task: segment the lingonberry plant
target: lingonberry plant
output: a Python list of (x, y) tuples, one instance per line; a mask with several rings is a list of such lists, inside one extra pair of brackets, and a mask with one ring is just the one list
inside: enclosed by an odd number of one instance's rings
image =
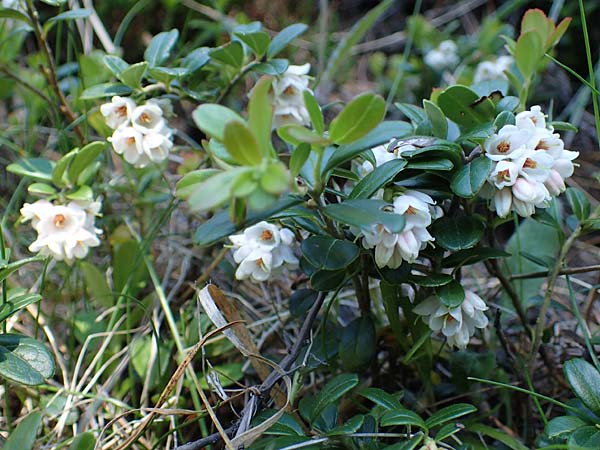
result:
[[(230, 449), (349, 448), (353, 449), (526, 448), (524, 442), (597, 450), (600, 395), (594, 338), (581, 326), (595, 366), (577, 358), (564, 365), (567, 379), (579, 402), (576, 407), (534, 392), (534, 372), (541, 360), (555, 376), (547, 350), (548, 314), (554, 307), (558, 277), (574, 273), (564, 267), (567, 254), (582, 235), (599, 229), (599, 212), (582, 191), (568, 186), (581, 156), (560, 133), (577, 131), (570, 123), (553, 119), (558, 113), (549, 99), (530, 101), (571, 19), (557, 23), (538, 8), (525, 12), (514, 40), (507, 24), (484, 22), (477, 40), (440, 33), (415, 12), (408, 22), (406, 48), (385, 98), (371, 90), (333, 98), (332, 83), (358, 43), (395, 2), (384, 0), (367, 13), (336, 46), (327, 65), (299, 51), (293, 64), (281, 55), (310, 28), (297, 22), (274, 34), (259, 22), (240, 24), (197, 2), (188, 7), (218, 18), (227, 41), (201, 45), (183, 30), (160, 31), (147, 41), (142, 60), (126, 61), (110, 36), (92, 5), (52, 0), (2, 2), (2, 40), (1, 74), (16, 85), (31, 117), (14, 117), (13, 123), (44, 120), (55, 129), (43, 146), (32, 135), (7, 134), (5, 145), (12, 149), (6, 171), (21, 180), (8, 196), (1, 228), (0, 376), (7, 380), (4, 389), (6, 448), (32, 449), (40, 428), (39, 448), (202, 448), (221, 444)], [(516, 434), (497, 417), (513, 403), (497, 394), (485, 397), (485, 382), (531, 395), (527, 425), (535, 431), (533, 414), (540, 416), (537, 432)], [(12, 430), (11, 384), (40, 385), (39, 410), (28, 415)], [(85, 50), (71, 63), (48, 40), (80, 29)], [(421, 99), (408, 94), (410, 63), (438, 86)], [(55, 329), (43, 319), (49, 310), (64, 310), (72, 327)], [(551, 401), (573, 414), (550, 419), (539, 401)], [(528, 291), (522, 280), (546, 276), (547, 282)], [(92, 301), (83, 308), (60, 304), (79, 297)], [(25, 314), (38, 341), (23, 334)], [(494, 371), (494, 358), (510, 360), (512, 374), (504, 361)], [(93, 49), (92, 29), (105, 51)], [(135, 6), (123, 20), (124, 26), (139, 12)], [(572, 313), (583, 323), (572, 293)], [(26, 59), (17, 56), (33, 46), (37, 49)], [(532, 275), (523, 268), (529, 263), (539, 270)], [(19, 399), (31, 392), (19, 387)], [(517, 319), (501, 318), (503, 310)]]

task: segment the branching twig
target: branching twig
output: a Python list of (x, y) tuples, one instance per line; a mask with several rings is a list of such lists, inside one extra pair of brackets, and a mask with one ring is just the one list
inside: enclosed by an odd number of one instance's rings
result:
[[(239, 435), (246, 431), (246, 429), (252, 418), (258, 411), (262, 400), (282, 377), (283, 375), (280, 370), (274, 370), (256, 390), (251, 391), (251, 398), (246, 404), (240, 415), (239, 420), (228, 428), (224, 430), (228, 436)], [(301, 328), (296, 341), (285, 358), (278, 364), (280, 369), (284, 372), (289, 371), (294, 362), (298, 357), (311, 331), (315, 320), (320, 310), (325, 298), (325, 294), (321, 292), (310, 310)], [(218, 432), (198, 440), (178, 446), (173, 450), (198, 450), (221, 441), (222, 437)]]

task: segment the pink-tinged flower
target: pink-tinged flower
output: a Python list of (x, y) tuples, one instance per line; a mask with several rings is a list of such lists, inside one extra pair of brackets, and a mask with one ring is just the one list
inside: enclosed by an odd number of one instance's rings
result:
[(559, 172), (551, 168), (549, 177), (545, 180), (544, 184), (547, 189), (552, 196), (557, 196), (566, 190), (566, 187), (563, 178)]
[(530, 203), (534, 205), (540, 204), (551, 198), (548, 191), (543, 184), (543, 183), (523, 178), (519, 178), (512, 187), (513, 196), (517, 199), (523, 202)]
[(545, 115), (543, 114), (539, 105), (535, 105), (530, 108), (530, 111), (524, 111), (516, 115), (515, 120), (517, 127), (523, 129), (535, 129), (533, 128), (547, 129), (546, 124)]
[(507, 187), (502, 189), (495, 192), (492, 198), (492, 209), (495, 210), (499, 217), (506, 217), (510, 213), (512, 205), (513, 199), (512, 193), (511, 189)]
[(129, 122), (136, 106), (132, 99), (117, 96), (113, 96), (110, 103), (106, 103), (100, 106), (101, 113), (105, 118), (107, 124), (110, 128), (115, 129)]

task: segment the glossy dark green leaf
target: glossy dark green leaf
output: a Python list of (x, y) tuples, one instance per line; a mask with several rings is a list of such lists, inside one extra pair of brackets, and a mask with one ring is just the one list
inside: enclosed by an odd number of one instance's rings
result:
[(401, 138), (409, 135), (413, 132), (413, 127), (409, 123), (400, 121), (387, 121), (381, 123), (374, 129), (364, 137), (350, 144), (341, 146), (336, 149), (325, 163), (324, 172), (328, 171), (350, 160), (360, 153), (366, 150), (387, 142), (392, 139)]
[(86, 89), (82, 92), (79, 98), (83, 100), (87, 100), (110, 97), (115, 96), (126, 96), (132, 94), (132, 89), (128, 86), (121, 83), (105, 83), (96, 85)]
[(260, 186), (268, 193), (276, 195), (286, 191), (290, 185), (290, 175), (285, 165), (280, 161), (271, 161), (266, 167), (260, 179)]
[(368, 399), (387, 410), (399, 409), (403, 408), (398, 398), (391, 394), (379, 388), (370, 387), (362, 390), (358, 392), (358, 395), (362, 396)]
[(485, 227), (482, 221), (472, 216), (461, 216), (453, 217), (447, 216), (435, 221), (431, 226), (430, 231), (435, 238), (435, 242), (448, 250), (454, 251), (468, 249), (475, 246), (479, 242), (483, 236)]
[(359, 381), (358, 376), (354, 374), (343, 374), (335, 377), (330, 380), (315, 397), (315, 402), (311, 413), (311, 417), (314, 421), (328, 405), (334, 404), (346, 393), (355, 387)]
[(329, 136), (332, 141), (339, 145), (352, 143), (363, 137), (377, 126), (383, 118), (385, 113), (385, 102), (382, 97), (371, 93), (365, 93), (356, 97), (348, 104), (343, 109), (331, 122), (329, 130)]
[(464, 289), (460, 283), (454, 280), (449, 283), (442, 286), (436, 288), (436, 293), (440, 300), (446, 307), (451, 308), (455, 308), (460, 306), (463, 302), (465, 297), (465, 293)]
[(93, 433), (88, 431), (77, 435), (69, 447), (69, 450), (94, 450), (96, 445), (96, 441), (95, 437)]
[(196, 108), (192, 114), (193, 119), (199, 129), (209, 136), (223, 142), (225, 126), (230, 122), (235, 121), (245, 123), (241, 116), (229, 108), (216, 104), (210, 104), (203, 104)]
[(22, 335), (6, 333), (8, 334), (0, 334), (0, 376), (14, 382), (27, 385), (38, 385), (43, 383), (54, 374), (54, 361), (51, 353), (44, 345), (32, 338)]
[(3, 446), (3, 450), (31, 450), (34, 444), (40, 427), (42, 423), (42, 412), (35, 412), (26, 416), (10, 434)]
[(555, 131), (567, 131), (578, 132), (578, 128), (574, 125), (568, 122), (556, 121), (551, 121), (547, 123), (548, 126), (554, 128)]
[(340, 269), (338, 270), (316, 270), (310, 277), (311, 287), (316, 290), (321, 292), (334, 291), (344, 284), (347, 278), (347, 274), (345, 270)]
[(349, 434), (356, 433), (360, 429), (364, 422), (365, 416), (360, 414), (349, 419), (344, 423), (327, 432), (328, 436), (344, 436)]
[(43, 196), (53, 195), (57, 192), (55, 188), (48, 184), (44, 183), (41, 183), (37, 182), (39, 183), (34, 183), (28, 186), (28, 192), (37, 195), (45, 195)]
[(144, 54), (144, 59), (148, 62), (150, 67), (159, 66), (166, 62), (176, 44), (179, 37), (179, 33), (177, 29), (173, 29), (167, 32), (161, 32), (153, 37)]
[(566, 196), (572, 211), (579, 221), (585, 221), (590, 215), (591, 210), (591, 206), (589, 201), (586, 195), (580, 189), (569, 187), (566, 191)]
[(515, 123), (515, 116), (512, 112), (508, 111), (502, 111), (496, 118), (494, 121), (493, 125), (496, 131), (502, 128), (503, 126), (508, 125), (514, 125)]
[(437, 101), (438, 106), (448, 118), (464, 128), (470, 128), (494, 120), (496, 108), (494, 103), (488, 97), (481, 97), (466, 86), (455, 85), (446, 89), (439, 94)]
[(296, 23), (287, 27), (282, 30), (273, 38), (268, 47), (267, 54), (268, 59), (271, 59), (279, 53), (296, 38), (307, 30), (308, 26), (300, 23)]
[(122, 82), (126, 85), (134, 89), (139, 88), (142, 80), (146, 73), (148, 66), (148, 62), (139, 62), (141, 63), (134, 64), (122, 71), (119, 77)]
[(289, 308), (291, 315), (297, 318), (303, 317), (314, 303), (318, 296), (318, 292), (311, 289), (298, 289), (292, 294), (289, 299)]
[(433, 135), (442, 139), (446, 139), (448, 134), (448, 123), (446, 118), (444, 114), (440, 108), (434, 103), (428, 100), (423, 100), (424, 109), (431, 123)]
[(466, 164), (456, 173), (451, 182), (450, 187), (455, 194), (461, 197), (468, 198), (472, 198), (477, 195), (480, 190), (483, 186), (493, 166), (493, 162), (488, 158), (484, 156), (481, 156)]
[(376, 168), (365, 177), (359, 181), (350, 194), (348, 198), (352, 199), (369, 198), (381, 188), (393, 180), (398, 173), (403, 170), (407, 163), (404, 159), (395, 159), (390, 161), (389, 161)]
[(360, 252), (359, 248), (352, 242), (344, 240), (336, 239), (326, 236), (310, 236), (302, 242), (301, 246), (303, 255), (318, 269), (333, 270), (339, 270), (344, 269), (352, 263), (358, 256)]
[(234, 32), (234, 35), (247, 45), (258, 58), (261, 58), (265, 53), (270, 43), (270, 39), (268, 34), (263, 31), (257, 31), (255, 32)]
[(567, 361), (563, 367), (565, 375), (576, 396), (594, 413), (600, 414), (600, 374), (596, 368), (585, 360), (577, 358)]
[(0, 7), (0, 18), (16, 20), (30, 25), (31, 23), (28, 16), (24, 14), (20, 11), (12, 8), (6, 8)]
[(600, 448), (600, 430), (595, 426), (585, 426), (574, 431), (569, 437), (567, 443), (568, 449), (585, 450), (596, 450)]
[(347, 371), (356, 371), (364, 368), (369, 365), (375, 355), (376, 347), (376, 333), (375, 326), (372, 320), (369, 316), (364, 316), (355, 319), (342, 329), (339, 346), (339, 353), (343, 368)]
[(11, 292), (8, 297), (6, 303), (0, 304), (0, 323), (20, 310), (31, 304), (35, 303), (41, 300), (41, 295), (32, 293), (28, 293), (18, 292), (15, 293)]
[(435, 287), (442, 286), (448, 284), (453, 281), (452, 275), (444, 274), (429, 274), (424, 276), (418, 275), (411, 275), (409, 278), (410, 282), (414, 283), (420, 286), (427, 287)]
[(115, 77), (119, 78), (122, 72), (129, 67), (129, 64), (121, 58), (113, 55), (106, 55), (102, 58), (105, 65), (112, 73)]
[(441, 409), (430, 416), (425, 422), (428, 428), (432, 428), (439, 426), (463, 416), (477, 411), (477, 408), (472, 405), (464, 403), (457, 403)]
[(551, 438), (564, 438), (569, 436), (573, 432), (578, 429), (588, 425), (588, 424), (578, 417), (574, 416), (559, 416), (561, 417), (556, 417), (548, 422), (545, 428), (545, 433)]
[(451, 171), (454, 167), (453, 162), (447, 159), (443, 158), (429, 158), (431, 159), (415, 160), (411, 160), (406, 167), (406, 169), (420, 170)]
[(286, 59), (273, 59), (254, 66), (254, 71), (260, 74), (274, 76), (281, 75), (288, 69), (289, 65), (289, 61)]
[(501, 258), (510, 256), (510, 253), (498, 249), (490, 248), (475, 247), (469, 249), (461, 250), (454, 252), (450, 255), (442, 260), (442, 267), (447, 268), (464, 266), (490, 259)]
[(214, 49), (210, 54), (211, 59), (215, 60), (238, 69), (242, 66), (244, 59), (244, 53), (242, 45), (239, 42), (233, 41), (221, 47)]
[(67, 170), (69, 180), (77, 180), (80, 174), (91, 164), (98, 158), (107, 147), (107, 143), (103, 141), (95, 141), (86, 145), (75, 154)]
[(7, 171), (18, 175), (30, 177), (34, 179), (48, 182), (52, 182), (52, 174), (55, 164), (54, 162), (43, 158), (29, 158), (18, 160), (17, 162), (10, 164), (6, 167)]
[(375, 224), (383, 224), (390, 232), (399, 233), (404, 229), (405, 221), (404, 216), (385, 210), (390, 208), (390, 205), (381, 200), (369, 199), (351, 199), (338, 204), (331, 204), (326, 206), (324, 210), (325, 214), (331, 218), (345, 224), (363, 229), (369, 229)]
[(381, 426), (387, 427), (388, 426), (415, 426), (426, 431), (428, 428), (426, 424), (421, 417), (414, 412), (405, 408), (397, 408), (389, 411), (384, 414), (381, 419)]

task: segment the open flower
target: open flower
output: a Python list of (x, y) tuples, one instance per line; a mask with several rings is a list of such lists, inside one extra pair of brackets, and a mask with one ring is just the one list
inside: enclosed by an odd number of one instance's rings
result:
[(101, 113), (105, 118), (107, 124), (110, 128), (115, 129), (127, 123), (131, 119), (133, 111), (136, 106), (132, 99), (117, 96), (111, 98), (111, 102), (101, 105), (100, 109)]
[(485, 328), (488, 324), (488, 320), (484, 313), (488, 308), (484, 301), (474, 292), (465, 290), (465, 297), (463, 302), (460, 306), (453, 308), (449, 308), (443, 304), (439, 298), (435, 296), (431, 296), (416, 306), (413, 310), (415, 314), (422, 316), (422, 320), (429, 326), (431, 330), (436, 332), (440, 331), (447, 339), (448, 344), (452, 347), (454, 346), (460, 349), (465, 349), (476, 328)]
[(118, 154), (122, 154), (126, 161), (131, 164), (138, 164), (144, 152), (142, 144), (143, 135), (138, 131), (132, 127), (124, 127), (117, 128), (110, 139), (114, 150)]
[[(27, 203), (20, 209), (24, 220), (31, 220), (33, 228), (38, 232), (37, 238), (29, 247), (30, 251), (52, 256), (58, 260), (64, 260), (70, 265), (76, 258), (83, 258), (87, 255), (89, 247), (95, 247), (101, 244), (97, 236), (100, 230), (94, 228), (94, 219), (100, 207), (95, 202), (86, 204), (73, 201), (65, 205), (54, 204), (46, 200), (39, 200), (31, 205)], [(91, 208), (86, 211), (86, 207)]]
[(310, 118), (304, 102), (303, 92), (306, 91), (312, 92), (308, 87), (310, 80), (308, 74), (310, 70), (310, 63), (299, 66), (295, 65), (290, 65), (286, 71), (280, 76), (275, 78), (272, 83), (271, 96), (274, 110), (273, 114), (273, 127), (278, 128), (287, 124), (291, 124), (310, 125)]
[(236, 278), (241, 280), (249, 278), (253, 281), (265, 281), (270, 278), (273, 270), (281, 268), (285, 266), (292, 267), (296, 266), (299, 262), (293, 251), (295, 243), (295, 237), (291, 230), (263, 221), (246, 229), (240, 234), (228, 236), (232, 244), (234, 261), (239, 264), (236, 273)]
[(435, 207), (435, 202), (428, 195), (415, 191), (409, 190), (396, 198), (393, 203), (394, 213), (401, 215), (405, 218), (405, 229), (399, 233), (393, 233), (381, 224), (375, 224), (369, 229), (363, 231), (363, 246), (368, 249), (375, 247), (375, 261), (378, 267), (385, 267), (396, 268), (400, 266), (403, 260), (412, 263), (417, 259), (419, 253), (429, 242), (435, 240), (426, 229), (434, 219), (441, 215), (441, 209)]
[(135, 108), (131, 115), (132, 126), (138, 131), (143, 134), (160, 132), (165, 127), (165, 120), (163, 117), (163, 111), (158, 104), (149, 102)]

